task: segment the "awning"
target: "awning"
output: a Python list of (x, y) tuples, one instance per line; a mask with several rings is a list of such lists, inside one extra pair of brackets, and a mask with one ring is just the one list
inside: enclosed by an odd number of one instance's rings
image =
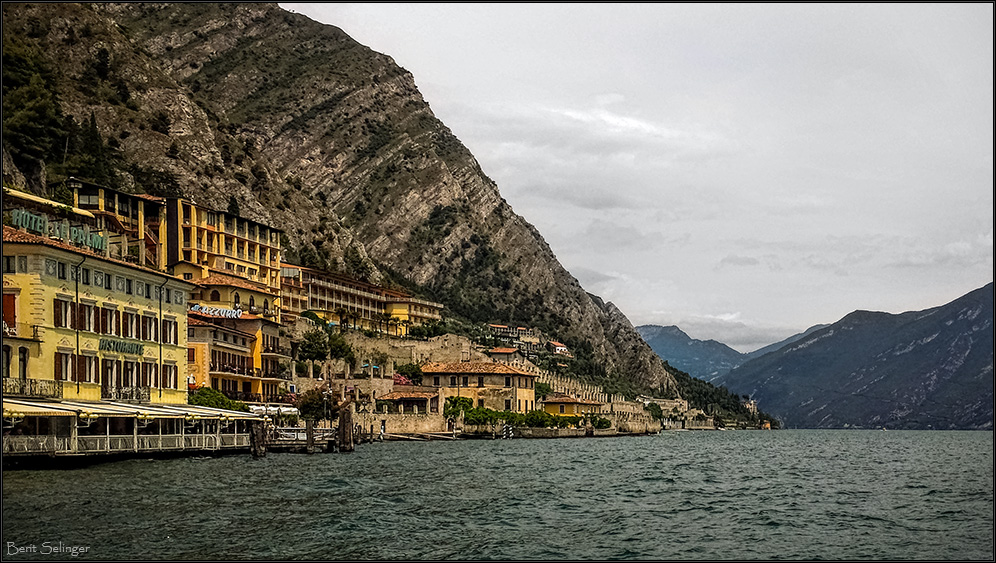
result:
[(3, 410), (3, 417), (8, 418), (32, 416), (77, 416), (77, 411), (70, 408), (63, 407), (56, 403), (37, 403), (15, 400), (4, 398), (2, 402)]
[(3, 402), (3, 416), (7, 418), (31, 416), (77, 416), (82, 414), (91, 417), (108, 417), (152, 419), (161, 418), (189, 418), (217, 420), (227, 418), (233, 420), (260, 419), (261, 415), (251, 413), (191, 405), (135, 404), (107, 402), (86, 402), (64, 401), (55, 402), (27, 401), (4, 397)]
[(155, 406), (161, 409), (178, 413), (183, 417), (191, 416), (200, 419), (213, 419), (215, 420), (225, 418), (244, 420), (258, 420), (263, 417), (249, 412), (235, 411), (195, 405), (169, 405), (163, 404)]

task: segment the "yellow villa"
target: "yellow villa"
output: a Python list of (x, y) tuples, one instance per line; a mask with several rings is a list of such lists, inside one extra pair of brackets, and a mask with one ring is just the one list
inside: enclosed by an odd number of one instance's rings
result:
[(585, 399), (576, 398), (568, 395), (558, 393), (549, 395), (543, 400), (543, 410), (549, 414), (559, 416), (585, 416), (600, 413), (603, 403), (596, 401)]
[(500, 411), (508, 411), (526, 413), (535, 409), (535, 383), (536, 375), (502, 363), (486, 362), (429, 363), (421, 366), (423, 376), (422, 385), (442, 389), (444, 397), (466, 397), (471, 399), (475, 407), (482, 407)]

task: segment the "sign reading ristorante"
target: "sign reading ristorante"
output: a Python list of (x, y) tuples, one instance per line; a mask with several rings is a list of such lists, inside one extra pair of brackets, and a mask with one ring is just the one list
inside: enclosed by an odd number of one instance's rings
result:
[(134, 354), (141, 355), (144, 351), (144, 345), (145, 344), (114, 339), (102, 338), (99, 341), (99, 350), (128, 354)]

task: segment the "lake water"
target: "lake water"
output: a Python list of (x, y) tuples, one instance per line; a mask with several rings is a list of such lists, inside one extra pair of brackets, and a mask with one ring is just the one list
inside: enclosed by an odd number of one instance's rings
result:
[(733, 559), (847, 559), (994, 560), (993, 434), (989, 432), (843, 431), (689, 431), (642, 437), (536, 440), (362, 443), (352, 454), (273, 454), (255, 461), (247, 455), (165, 460), (127, 460), (71, 470), (3, 471), (3, 560), (72, 558), (70, 548), (79, 547), (76, 559), (202, 560), (207, 559), (420, 559), (587, 560), (620, 559), (728, 560)]

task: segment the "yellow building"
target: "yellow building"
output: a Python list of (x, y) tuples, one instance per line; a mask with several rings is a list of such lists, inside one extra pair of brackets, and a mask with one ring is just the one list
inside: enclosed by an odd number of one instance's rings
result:
[(107, 246), (102, 250), (105, 257), (118, 259), (157, 270), (166, 270), (166, 249), (161, 243), (167, 231), (164, 198), (142, 194), (131, 194), (70, 178), (66, 184), (73, 192), (74, 205), (93, 214), (96, 218), (96, 228), (107, 237)]
[[(40, 397), (98, 401), (102, 400), (186, 404), (186, 301), (193, 285), (175, 277), (102, 255), (106, 242), (91, 234), (85, 237), (70, 218), (69, 239), (57, 239), (45, 228), (46, 216), (22, 209), (10, 209), (5, 199), (4, 219), (23, 227), (3, 226), (3, 376), (5, 397)], [(25, 226), (25, 214), (34, 219)]]
[(254, 313), (280, 322), (280, 230), (258, 222), (201, 206), (182, 198), (167, 198), (165, 202), (166, 228), (166, 263), (177, 276), (199, 283), (218, 274), (247, 281), (260, 288), (264, 295), (254, 306), (260, 309)]
[(442, 304), (418, 299), (399, 291), (389, 289), (343, 275), (285, 263), (281, 267), (283, 313), (290, 322), (306, 311), (311, 311), (328, 322), (398, 335), (406, 334), (409, 326), (419, 325), (429, 321), (441, 319)]
[(488, 362), (459, 362), (457, 363), (429, 363), (421, 366), (423, 386), (441, 388), (445, 399), (449, 397), (466, 397), (471, 399), (475, 407), (482, 407), (494, 410), (526, 413), (535, 409), (535, 375), (502, 363)]
[(289, 349), (281, 345), (277, 323), (253, 315), (243, 314), (236, 317), (223, 310), (215, 309), (203, 309), (189, 312), (188, 363), (189, 383), (195, 387), (210, 387), (218, 390), (231, 399), (245, 402), (260, 403), (286, 402), (286, 394), (291, 378)]
[(585, 416), (600, 413), (603, 403), (596, 401), (576, 398), (568, 395), (558, 393), (549, 395), (543, 400), (543, 410), (549, 414), (559, 416)]

